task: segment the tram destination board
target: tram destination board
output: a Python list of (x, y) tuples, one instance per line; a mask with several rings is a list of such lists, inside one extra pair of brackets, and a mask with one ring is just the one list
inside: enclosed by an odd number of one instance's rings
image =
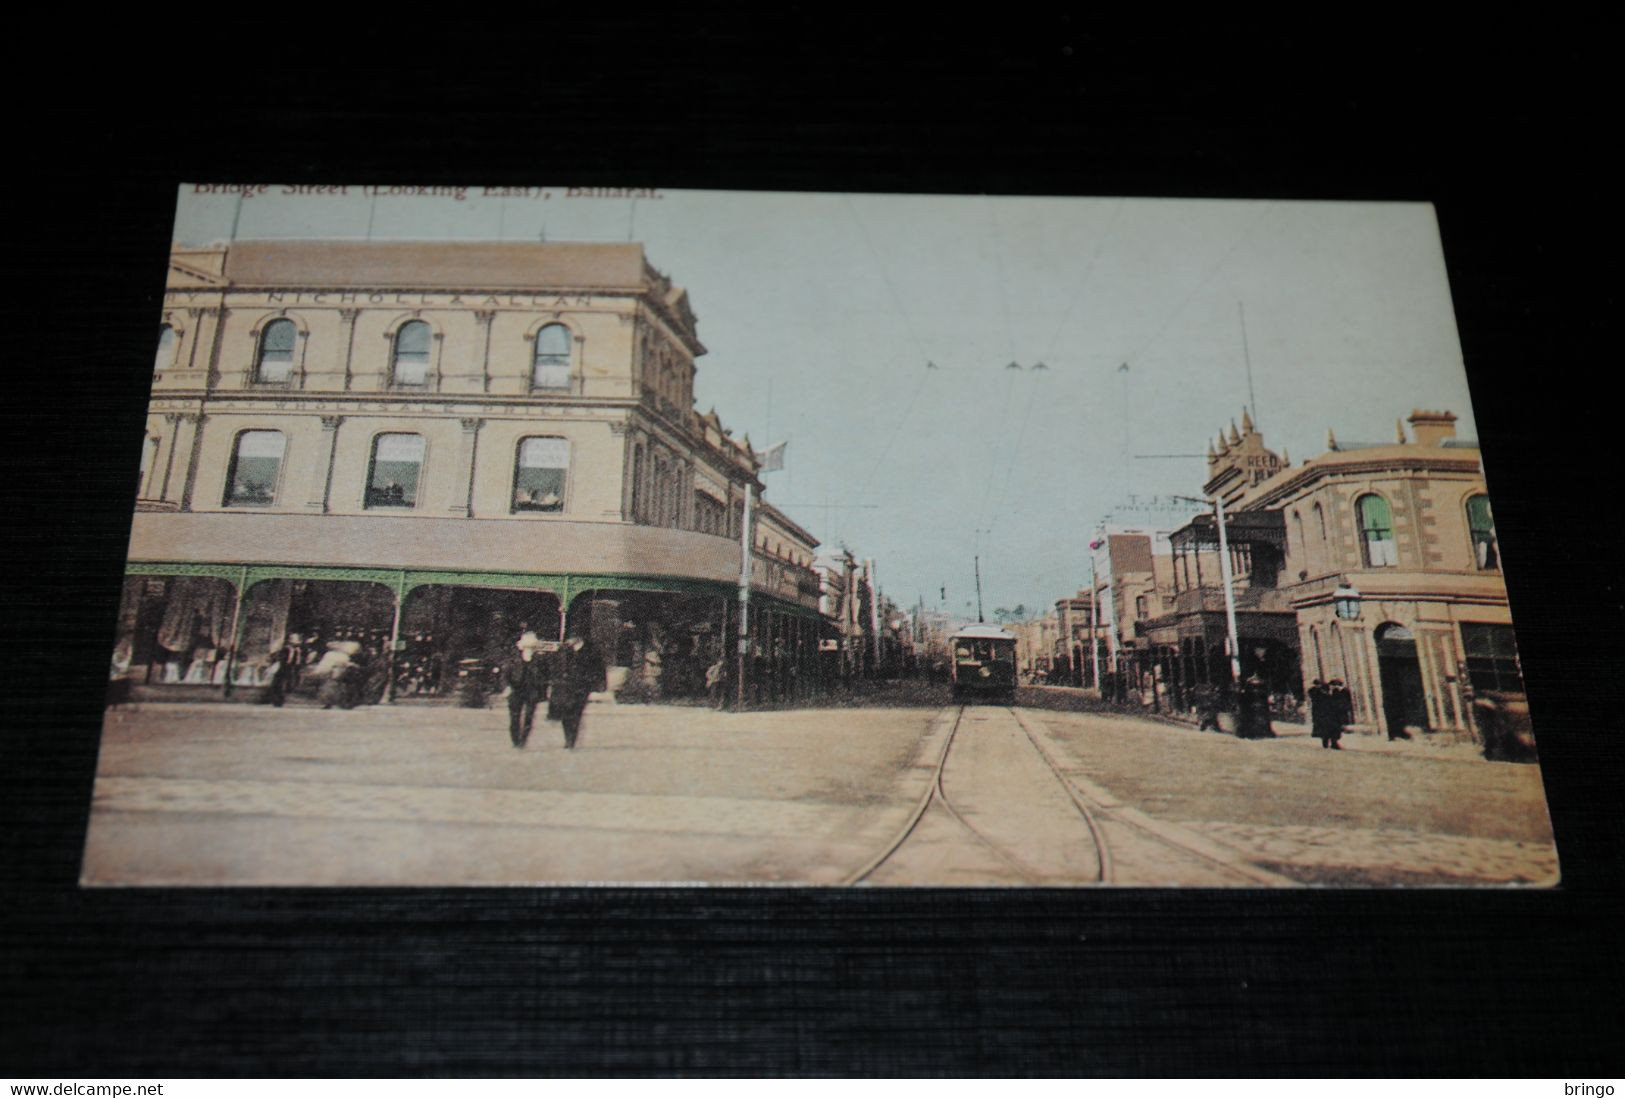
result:
[(1426, 204), (686, 191), (653, 187), (212, 184), (182, 185), (152, 358), (127, 363), (152, 378), (108, 688), (81, 879), (84, 886), (625, 885), (1320, 888), (1550, 887), (1560, 879), (1511, 609), (1434, 210)]

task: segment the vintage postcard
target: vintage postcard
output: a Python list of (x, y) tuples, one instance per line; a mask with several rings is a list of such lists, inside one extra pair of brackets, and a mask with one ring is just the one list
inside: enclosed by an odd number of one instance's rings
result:
[(135, 510), (83, 871), (86, 886), (707, 884), (1020, 887), (1552, 886), (1559, 873), (1437, 226), (1427, 204), (692, 192), (643, 188), (193, 184), (181, 187), (142, 449), (130, 454)]

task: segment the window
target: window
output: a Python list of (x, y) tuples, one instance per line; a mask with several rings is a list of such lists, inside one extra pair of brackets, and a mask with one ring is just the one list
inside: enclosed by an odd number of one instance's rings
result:
[(161, 326), (154, 366), (154, 373), (160, 373), (174, 366), (178, 346), (178, 340), (175, 330), (168, 324)]
[(374, 442), (365, 500), (366, 508), (411, 508), (415, 506), (425, 446), (422, 436), (414, 434), (380, 434)]
[(1398, 566), (1397, 546), (1394, 537), (1389, 506), (1383, 498), (1374, 494), (1363, 496), (1358, 500), (1357, 505), (1366, 566), (1373, 567)]
[(429, 379), (431, 332), (429, 325), (422, 321), (412, 321), (403, 325), (396, 333), (393, 351), (391, 381), (393, 385), (404, 387), (426, 387)]
[(238, 435), (228, 475), (224, 506), (269, 506), (274, 500), (284, 452), (284, 435), (279, 431), (251, 430)]
[(156, 462), (156, 458), (159, 446), (159, 438), (148, 436), (144, 441), (143, 445), (138, 483), (138, 498), (149, 498), (151, 494), (151, 483)]
[(571, 332), (563, 324), (551, 324), (541, 328), (536, 337), (534, 347), (532, 386), (538, 389), (568, 389), (570, 384), (571, 354)]
[(517, 461), (513, 510), (517, 512), (562, 512), (569, 462), (569, 442), (563, 438), (533, 437), (521, 440)]
[(1467, 513), (1473, 548), (1474, 558), (1477, 568), (1485, 570), (1499, 570), (1498, 551), (1489, 498), (1481, 494), (1470, 497), (1467, 502)]
[(1466, 658), (1468, 678), (1474, 690), (1524, 692), (1524, 687), (1518, 660), (1513, 631), (1510, 625), (1462, 622), (1460, 626)]
[(297, 330), (293, 321), (284, 318), (271, 321), (262, 329), (255, 375), (255, 381), (265, 384), (286, 384), (292, 375)]

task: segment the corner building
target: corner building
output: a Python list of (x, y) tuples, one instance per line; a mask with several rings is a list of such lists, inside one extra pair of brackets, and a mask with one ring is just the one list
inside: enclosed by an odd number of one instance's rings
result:
[[(703, 671), (737, 630), (740, 527), (746, 488), (760, 489), (757, 454), (692, 404), (696, 359), (705, 353), (686, 292), (649, 264), (639, 244), (249, 242), (172, 252), (115, 660), (139, 686), (232, 688), (262, 684), (283, 646), (358, 640), (390, 674), (379, 694), (444, 694), (458, 667), (504, 655), (524, 626), (547, 638), (589, 631), (611, 662), (610, 681), (661, 696), (703, 691)], [(767, 508), (754, 538), (751, 634), (777, 667), (815, 669), (819, 625), (813, 537), (786, 516)]]

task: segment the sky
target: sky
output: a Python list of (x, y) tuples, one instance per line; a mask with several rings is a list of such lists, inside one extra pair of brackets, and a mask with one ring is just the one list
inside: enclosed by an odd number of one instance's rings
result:
[(1089, 539), (1104, 523), (1172, 529), (1195, 508), (1167, 497), (1201, 495), (1207, 446), (1248, 408), (1268, 447), (1298, 463), (1324, 451), (1328, 427), (1340, 441), (1393, 441), (1396, 423), (1417, 407), (1455, 412), (1458, 436), (1477, 437), (1434, 211), (1428, 204), (664, 191), (640, 198), (572, 196), (569, 187), (537, 186), (524, 195), (370, 193), (356, 185), (342, 195), (291, 194), (276, 184), (246, 197), (182, 186), (174, 239), (188, 245), (231, 239), (522, 240), (641, 242), (651, 263), (688, 290), (707, 352), (698, 362), (696, 404), (760, 448), (788, 441), (784, 471), (765, 474), (766, 496), (825, 543), (875, 560), (879, 585), (894, 601), (974, 618), (974, 561), (979, 559), (986, 616), (999, 607), (1043, 608), (1089, 584)]

